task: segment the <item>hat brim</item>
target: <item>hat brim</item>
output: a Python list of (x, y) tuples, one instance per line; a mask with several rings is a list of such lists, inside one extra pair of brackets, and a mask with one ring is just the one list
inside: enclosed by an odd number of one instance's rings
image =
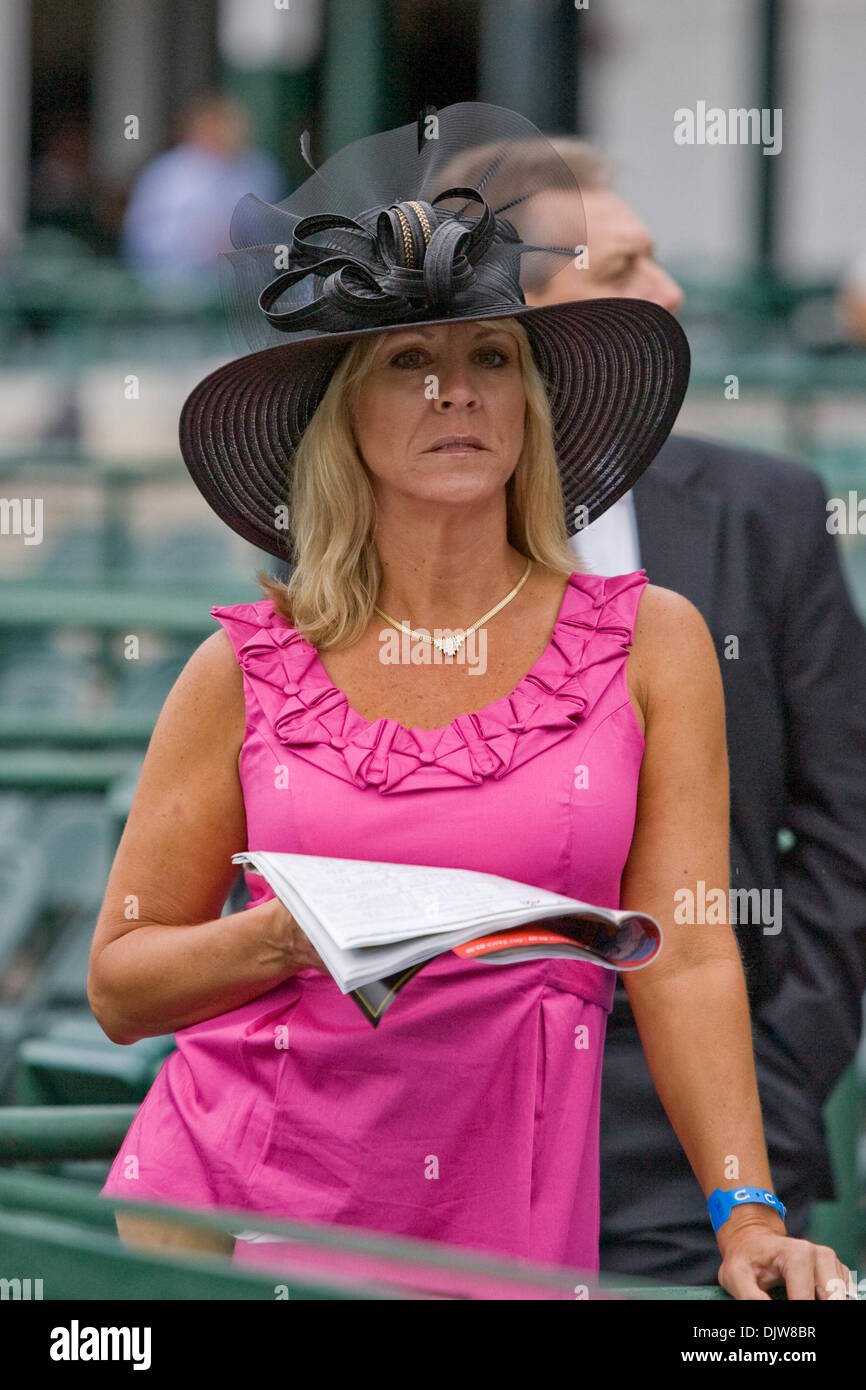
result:
[[(425, 326), (512, 316), (524, 325), (548, 391), (569, 536), (593, 521), (632, 487), (658, 452), (673, 427), (688, 385), (690, 356), (687, 339), (677, 320), (661, 307), (645, 300), (613, 298), (570, 301), (542, 306), (509, 305), (458, 317), (424, 320)], [(359, 339), (415, 324), (391, 325), (297, 339), (243, 356), (216, 369), (192, 390), (180, 413), (180, 446), (188, 470), (205, 499), (228, 526), (262, 551), (284, 560), (292, 560), (290, 534), (277, 526), (287, 505), (295, 451), (345, 350)]]

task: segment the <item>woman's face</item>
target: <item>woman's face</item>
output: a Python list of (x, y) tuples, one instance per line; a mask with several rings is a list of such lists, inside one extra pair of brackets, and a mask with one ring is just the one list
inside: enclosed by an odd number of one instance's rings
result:
[(518, 461), (523, 445), (526, 402), (516, 336), (509, 328), (471, 322), (415, 327), (388, 332), (379, 339), (371, 367), (362, 384), (354, 422), (355, 443), (369, 471), (377, 503), (387, 503), (391, 497), (456, 506), (485, 501), (503, 490)]

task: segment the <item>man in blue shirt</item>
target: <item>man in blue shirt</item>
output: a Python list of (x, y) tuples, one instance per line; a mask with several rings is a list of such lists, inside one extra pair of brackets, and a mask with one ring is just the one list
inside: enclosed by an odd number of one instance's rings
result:
[(148, 162), (133, 185), (123, 221), (122, 244), (123, 257), (134, 270), (171, 275), (201, 275), (217, 280), (217, 253), (231, 249), (229, 226), (234, 207), (245, 194), (252, 193), (273, 203), (289, 194), (278, 166), (270, 157), (250, 147), (250, 123), (245, 109), (231, 98), (215, 94), (200, 100), (185, 114), (180, 144)]

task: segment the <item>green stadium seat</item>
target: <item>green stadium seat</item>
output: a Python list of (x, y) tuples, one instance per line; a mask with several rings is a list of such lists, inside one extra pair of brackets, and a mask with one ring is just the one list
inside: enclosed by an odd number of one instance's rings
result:
[(59, 580), (68, 584), (99, 582), (105, 567), (106, 546), (105, 533), (103, 527), (87, 526), (69, 527), (55, 540), (45, 544), (37, 574), (47, 580)]
[(27, 841), (16, 836), (0, 839), (0, 939), (0, 977), (5, 978), (8, 998), (10, 968), (35, 927), (42, 899), (45, 867), (44, 851), (37, 841)]
[(84, 659), (67, 657), (50, 651), (40, 655), (28, 655), (20, 658), (0, 673), (0, 705), (3, 709), (54, 712), (66, 715), (83, 715), (93, 708), (97, 689), (97, 673), (94, 667)]
[(835, 1202), (818, 1202), (812, 1210), (808, 1237), (818, 1243), (830, 1245), (850, 1269), (862, 1269), (866, 1258), (866, 1217), (861, 1204), (865, 1176), (860, 1167), (860, 1143), (864, 1128), (864, 1079), (856, 1059), (845, 1072), (825, 1106), (825, 1120), (834, 1175), (838, 1196)]
[(44, 904), (53, 914), (74, 909), (87, 913), (96, 911), (100, 906), (111, 863), (112, 852), (109, 837), (109, 819), (103, 801), (97, 796), (62, 797), (51, 801), (44, 809), (39, 832), (39, 841), (45, 856)]
[(234, 572), (239, 582), (247, 577), (244, 569), (239, 570), (233, 559), (233, 547), (228, 535), (215, 528), (198, 528), (172, 532), (165, 535), (141, 535), (136, 537), (131, 547), (129, 558), (129, 583), (177, 585), (184, 587), (193, 576), (197, 583), (205, 583), (209, 578), (218, 579)]
[(143, 1099), (165, 1059), (175, 1047), (173, 1036), (143, 1039), (128, 1046), (119, 1046), (109, 1041), (88, 1007), (54, 1016), (43, 1036), (27, 1038), (19, 1047), (16, 1080), (16, 1100), (23, 1105), (52, 1105), (129, 1104)]
[(165, 657), (152, 662), (132, 661), (124, 664), (119, 670), (114, 696), (114, 710), (127, 715), (133, 712), (147, 713), (154, 724), (166, 697), (187, 661), (189, 653)]

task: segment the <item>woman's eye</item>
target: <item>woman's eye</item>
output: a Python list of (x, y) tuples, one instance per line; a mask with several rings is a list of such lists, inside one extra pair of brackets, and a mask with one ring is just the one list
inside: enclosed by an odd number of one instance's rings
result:
[(407, 349), (398, 353), (391, 360), (391, 364), (401, 368), (411, 369), (420, 365), (424, 355), (423, 350), (419, 349)]
[[(395, 354), (389, 364), (400, 369), (410, 370), (422, 367), (429, 358), (424, 348), (405, 349)], [(501, 349), (492, 347), (479, 349), (475, 354), (476, 360), (486, 367), (500, 367), (506, 365), (509, 360), (508, 354)]]

